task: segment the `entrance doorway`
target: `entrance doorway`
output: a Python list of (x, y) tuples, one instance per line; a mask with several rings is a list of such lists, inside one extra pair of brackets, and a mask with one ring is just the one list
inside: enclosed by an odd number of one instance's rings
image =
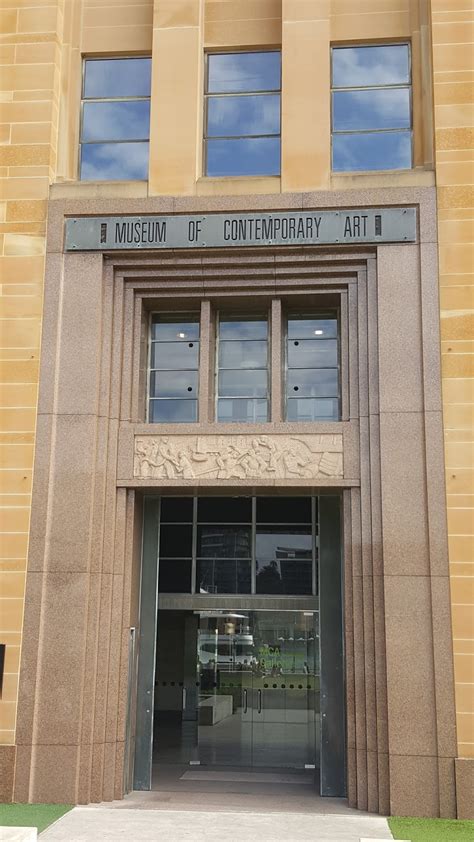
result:
[(300, 769), (319, 768), (319, 627), (318, 612), (224, 609), (203, 611), (162, 611), (159, 618), (156, 673), (153, 762), (213, 766), (288, 768)]
[(181, 766), (299, 771), (320, 770), (313, 778), (321, 795), (345, 796), (345, 738), (343, 668), (341, 540), (340, 500), (336, 494), (313, 497), (145, 497), (134, 773), (134, 789), (150, 790), (153, 770)]

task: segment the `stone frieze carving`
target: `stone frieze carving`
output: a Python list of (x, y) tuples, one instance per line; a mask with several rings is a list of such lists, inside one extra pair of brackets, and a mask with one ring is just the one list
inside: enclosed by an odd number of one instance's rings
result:
[(342, 434), (310, 435), (200, 435), (136, 436), (135, 441), (134, 464), (134, 476), (141, 479), (185, 480), (190, 479), (229, 479), (275, 480), (297, 478), (313, 479), (328, 478), (343, 478), (343, 451)]

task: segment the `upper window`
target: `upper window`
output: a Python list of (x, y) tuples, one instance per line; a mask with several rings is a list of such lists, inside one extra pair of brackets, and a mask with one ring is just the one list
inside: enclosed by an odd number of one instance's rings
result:
[(306, 315), (299, 317), (289, 317), (287, 332), (287, 421), (338, 420), (339, 416), (338, 324), (335, 315), (310, 317)]
[(220, 54), (207, 54), (207, 64), (205, 109), (205, 172), (207, 176), (268, 176), (280, 174), (280, 115), (281, 55), (279, 51), (263, 52), (239, 52)]
[(264, 422), (268, 420), (268, 324), (265, 317), (229, 317), (221, 315), (219, 322), (217, 364), (217, 420), (221, 422)]
[(84, 65), (81, 134), (80, 176), (81, 180), (147, 180), (148, 174), (150, 109), (151, 58), (113, 58), (109, 59), (86, 59)]
[(337, 47), (332, 50), (332, 167), (334, 171), (360, 171), (406, 169), (412, 167), (412, 131), (411, 108), (410, 55), (407, 43), (394, 45), (353, 47)]
[(152, 316), (150, 355), (149, 408), (149, 422), (197, 422), (197, 411), (199, 370), (199, 347), (200, 327), (198, 317), (179, 315), (156, 315)]

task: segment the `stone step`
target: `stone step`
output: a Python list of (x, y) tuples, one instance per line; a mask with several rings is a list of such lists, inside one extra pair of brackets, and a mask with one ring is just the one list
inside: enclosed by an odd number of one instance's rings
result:
[(37, 842), (38, 836), (37, 829), (32, 827), (10, 827), (0, 826), (0, 836), (1, 842)]

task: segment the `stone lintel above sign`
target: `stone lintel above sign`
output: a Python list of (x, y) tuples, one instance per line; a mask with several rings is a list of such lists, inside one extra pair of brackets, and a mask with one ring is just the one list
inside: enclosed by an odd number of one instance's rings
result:
[(417, 235), (416, 208), (385, 207), (371, 208), (283, 212), (240, 213), (236, 214), (117, 216), (67, 218), (65, 225), (65, 251), (98, 251), (148, 249), (217, 248), (282, 245), (296, 246), (307, 245), (391, 243), (415, 242)]
[(300, 435), (224, 435), (141, 435), (134, 438), (134, 478), (170, 481), (171, 480), (251, 480), (255, 483), (274, 480), (309, 479), (343, 479), (343, 436), (338, 434)]

